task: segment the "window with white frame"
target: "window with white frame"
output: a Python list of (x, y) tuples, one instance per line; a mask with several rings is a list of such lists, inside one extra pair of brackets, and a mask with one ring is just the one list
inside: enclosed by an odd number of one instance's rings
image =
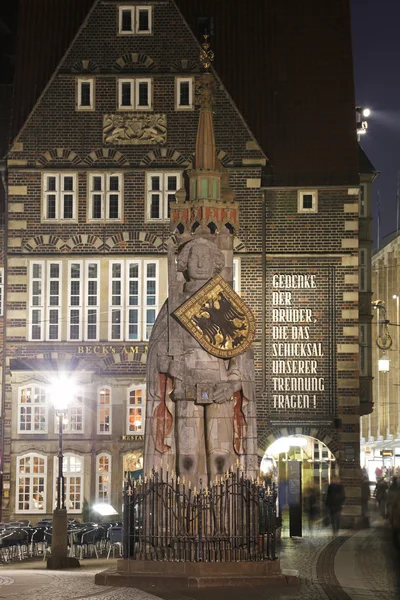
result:
[(89, 176), (89, 208), (88, 221), (117, 221), (122, 219), (122, 189), (123, 179), (122, 174), (112, 173), (91, 173)]
[(298, 202), (298, 213), (318, 213), (318, 190), (306, 190), (298, 190), (297, 194)]
[(77, 78), (76, 102), (76, 106), (77, 110), (82, 111), (90, 111), (94, 110), (94, 78)]
[(33, 341), (41, 341), (45, 339), (49, 341), (59, 341), (61, 337), (61, 304), (62, 292), (61, 288), (62, 274), (62, 266), (61, 262), (45, 261), (30, 262), (29, 277), (29, 339)]
[(96, 457), (96, 503), (110, 503), (111, 497), (111, 455), (104, 453), (101, 454)]
[(42, 217), (44, 221), (53, 222), (75, 222), (77, 219), (77, 178), (76, 174), (66, 172), (60, 173), (55, 173), (43, 173), (42, 180)]
[[(84, 408), (83, 397), (80, 395), (75, 395), (71, 400), (65, 413), (65, 414), (60, 417), (63, 419), (63, 433), (77, 433), (79, 434), (84, 432)], [(59, 432), (59, 420), (60, 416), (56, 414), (55, 421), (55, 432)]]
[(367, 215), (366, 200), (366, 187), (365, 183), (360, 185), (359, 194), (359, 216), (362, 217), (366, 217)]
[[(72, 454), (65, 454), (63, 458), (63, 471), (65, 486), (65, 502), (66, 508), (69, 513), (81, 513), (83, 505), (83, 485), (84, 481), (83, 456)], [(57, 490), (58, 468), (58, 458), (54, 456), (54, 483), (53, 488), (54, 492), (53, 499), (54, 497), (53, 505), (56, 506), (57, 502)]]
[(367, 263), (367, 248), (360, 248), (359, 251), (359, 291), (364, 292), (368, 291), (367, 272), (368, 274)]
[(135, 106), (136, 110), (152, 110), (152, 83), (151, 79), (135, 79)]
[(175, 106), (176, 110), (189, 110), (193, 109), (193, 77), (176, 77), (175, 82)]
[(367, 330), (368, 332), (367, 324), (359, 324), (359, 366), (360, 376), (364, 376), (368, 374), (367, 370)]
[(240, 295), (240, 259), (238, 258), (234, 258), (233, 261), (232, 286), (235, 292)]
[(0, 316), (3, 316), (4, 312), (4, 268), (0, 268)]
[(152, 6), (128, 6), (120, 5), (118, 8), (118, 30), (120, 35), (144, 35), (152, 33)]
[(127, 435), (144, 435), (145, 417), (145, 385), (138, 386), (133, 386), (127, 390), (128, 397), (127, 398)]
[(156, 220), (169, 220), (170, 214), (170, 204), (176, 200), (176, 191), (180, 189), (181, 185), (181, 173), (177, 172), (148, 172), (146, 178), (147, 210), (147, 218), (149, 221)]
[(109, 302), (109, 339), (113, 341), (131, 341), (148, 340), (158, 312), (158, 286), (159, 268), (158, 261), (146, 260), (130, 260), (126, 261), (110, 261)]
[(47, 466), (47, 457), (35, 453), (31, 453), (17, 457), (16, 472), (16, 513), (37, 513), (46, 512), (46, 488)]
[(152, 80), (148, 78), (128, 78), (120, 79), (118, 81), (118, 106), (119, 110), (152, 110)]
[(130, 110), (134, 109), (134, 81), (133, 77), (132, 79), (118, 79), (118, 108), (121, 110)]
[(48, 408), (47, 404), (46, 391), (43, 387), (31, 385), (24, 387), (18, 389), (18, 433), (40, 434), (48, 432)]
[(100, 434), (111, 434), (112, 428), (112, 413), (111, 394), (111, 389), (107, 387), (103, 387), (98, 390), (97, 401), (97, 432)]
[(99, 261), (87, 261), (69, 261), (68, 268), (69, 275), (68, 280), (68, 341), (78, 340), (95, 341), (99, 340), (100, 294), (100, 266)]

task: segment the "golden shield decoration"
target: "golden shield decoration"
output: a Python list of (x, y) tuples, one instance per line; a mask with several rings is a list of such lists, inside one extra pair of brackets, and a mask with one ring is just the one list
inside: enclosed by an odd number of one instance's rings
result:
[(172, 313), (180, 323), (199, 343), (208, 353), (220, 358), (230, 358), (244, 353), (253, 341), (255, 333), (255, 322), (254, 315), (244, 302), (221, 276), (216, 275)]

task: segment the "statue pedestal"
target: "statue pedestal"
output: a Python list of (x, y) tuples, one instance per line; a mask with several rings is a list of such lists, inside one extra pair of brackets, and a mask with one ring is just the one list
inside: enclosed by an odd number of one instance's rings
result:
[(197, 562), (193, 563), (187, 562), (153, 561), (147, 560), (122, 559), (117, 562), (117, 569), (111, 569), (95, 574), (95, 584), (102, 585), (124, 587), (145, 587), (149, 585), (169, 588), (205, 588), (228, 587), (243, 587), (271, 585), (299, 585), (298, 571), (285, 571), (280, 569), (280, 560), (269, 560), (257, 562)]

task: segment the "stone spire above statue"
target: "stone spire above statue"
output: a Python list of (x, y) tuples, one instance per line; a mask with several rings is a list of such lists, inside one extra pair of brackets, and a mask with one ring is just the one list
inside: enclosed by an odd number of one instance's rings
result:
[(215, 102), (215, 80), (209, 68), (214, 57), (206, 34), (200, 53), (200, 59), (205, 70), (202, 74), (196, 88), (197, 98), (196, 102), (200, 107), (194, 164), (194, 169), (188, 171), (189, 185), (189, 197), (187, 198), (183, 187), (176, 195), (177, 201), (171, 207), (171, 216), (170, 225), (171, 231), (175, 233), (180, 242), (192, 239), (194, 235), (204, 237), (211, 236), (215, 241), (217, 236), (226, 235), (233, 239), (233, 234), (237, 233), (239, 224), (239, 206), (235, 199), (235, 195), (229, 186), (229, 175), (225, 168), (221, 165), (217, 158), (213, 119), (213, 106)]

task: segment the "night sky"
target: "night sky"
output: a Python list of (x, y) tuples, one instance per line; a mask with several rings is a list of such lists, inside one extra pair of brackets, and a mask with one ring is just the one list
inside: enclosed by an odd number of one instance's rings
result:
[(376, 169), (380, 173), (374, 185), (373, 196), (374, 240), (377, 245), (377, 197), (380, 190), (380, 246), (384, 240), (384, 236), (396, 230), (397, 210), (397, 174), (400, 168), (400, 0), (351, 0), (353, 36), (353, 51), (356, 103), (361, 106), (368, 107), (373, 111), (369, 119), (369, 128), (367, 134), (362, 137), (361, 144)]

